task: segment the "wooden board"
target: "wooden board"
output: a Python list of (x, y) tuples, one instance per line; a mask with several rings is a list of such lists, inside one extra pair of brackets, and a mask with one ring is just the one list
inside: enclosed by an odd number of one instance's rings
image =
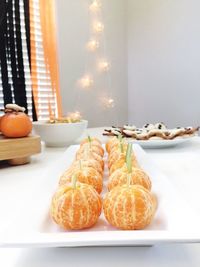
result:
[[(22, 165), (23, 161), (24, 160), (31, 156), (31, 155), (36, 154), (41, 152), (41, 141), (39, 136), (30, 136), (22, 138), (7, 138), (3, 137), (0, 133), (0, 160), (12, 160), (19, 159), (19, 163), (20, 165), (20, 160), (21, 158)], [(15, 161), (13, 161), (13, 164), (15, 164)], [(16, 163), (17, 165), (17, 160)]]

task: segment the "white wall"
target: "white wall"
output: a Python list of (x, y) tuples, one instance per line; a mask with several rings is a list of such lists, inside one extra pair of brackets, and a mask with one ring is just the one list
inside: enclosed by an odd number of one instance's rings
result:
[(165, 121), (169, 126), (186, 125), (198, 125), (200, 118), (200, 0), (128, 0), (127, 13), (128, 11), (128, 68), (129, 104), (129, 121), (138, 125), (141, 125), (147, 122)]
[[(85, 45), (89, 37), (88, 26), (89, 26), (88, 13), (88, 6), (89, 0), (57, 0), (58, 41), (59, 61), (61, 85), (61, 92), (63, 100), (64, 111), (66, 113), (75, 109), (79, 110), (85, 118), (89, 120), (90, 126), (99, 126), (115, 124), (121, 124), (128, 121), (127, 72), (126, 41), (126, 25), (125, 0), (103, 0), (103, 22), (105, 25), (105, 34), (107, 55), (112, 64), (111, 75), (111, 93), (116, 102), (115, 108), (110, 110), (104, 110), (100, 104), (100, 98), (105, 95), (107, 88), (104, 75), (95, 74), (95, 80), (98, 86), (91, 91), (85, 92), (76, 87), (76, 82), (84, 73), (85, 67), (85, 63), (88, 62), (87, 68), (94, 69), (94, 62), (92, 58), (85, 50)], [(103, 53), (101, 48), (98, 57)]]

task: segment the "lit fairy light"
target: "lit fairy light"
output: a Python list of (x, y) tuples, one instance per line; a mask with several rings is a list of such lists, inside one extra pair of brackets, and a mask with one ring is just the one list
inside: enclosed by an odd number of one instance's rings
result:
[(83, 77), (79, 80), (79, 83), (80, 87), (84, 89), (88, 89), (91, 88), (94, 82), (92, 78), (88, 75), (87, 75)]
[(93, 26), (94, 31), (97, 33), (102, 33), (104, 30), (104, 26), (102, 22), (95, 22)]
[(99, 71), (104, 72), (105, 72), (109, 71), (111, 66), (109, 62), (105, 60), (102, 60), (104, 61), (100, 61), (98, 64), (98, 67)]
[(108, 99), (107, 100), (107, 107), (109, 108), (113, 108), (115, 104), (114, 101), (114, 99), (110, 98)]
[(105, 109), (107, 109), (114, 108), (115, 104), (115, 102), (113, 98), (111, 98), (107, 97), (109, 98), (105, 97), (101, 99), (102, 104)]
[(92, 52), (96, 51), (99, 47), (99, 42), (97, 40), (93, 39), (91, 39), (87, 44), (86, 46), (88, 50)]
[(98, 0), (94, 0), (91, 4), (89, 8), (90, 10), (90, 11), (94, 12), (98, 12), (101, 8), (102, 5), (100, 1)]
[[(97, 51), (100, 47), (100, 37), (99, 35), (104, 32), (104, 25), (99, 16), (101, 11), (102, 5), (101, 0), (91, 0), (91, 4), (89, 6), (89, 10), (95, 14), (91, 14), (92, 21), (92, 25), (93, 34), (86, 44), (85, 49), (90, 52), (94, 52)], [(94, 83), (93, 77), (89, 74), (85, 74), (78, 82), (79, 87), (83, 89), (90, 89), (93, 87)], [(108, 72), (111, 68), (111, 64), (107, 59), (103, 58), (99, 59), (101, 60), (97, 60), (96, 70), (100, 72)], [(108, 96), (104, 95), (104, 97), (100, 98), (100, 105), (105, 109), (111, 109), (115, 107), (115, 100), (107, 95)], [(74, 112), (69, 114), (71, 119), (74, 120), (78, 120), (82, 117), (79, 111)]]

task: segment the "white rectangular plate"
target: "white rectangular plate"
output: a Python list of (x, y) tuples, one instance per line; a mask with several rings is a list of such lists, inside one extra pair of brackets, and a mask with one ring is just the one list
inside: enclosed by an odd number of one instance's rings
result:
[[(58, 184), (59, 177), (62, 173), (70, 164), (73, 160), (78, 146), (72, 146), (66, 151), (61, 159), (56, 163), (54, 167), (50, 167), (49, 174), (42, 179), (43, 181), (38, 191), (33, 193), (33, 201), (30, 207), (30, 203), (25, 203), (24, 211), (17, 216), (20, 223), (16, 225), (15, 219), (13, 220), (0, 238), (0, 246), (7, 247), (70, 247), (93, 246), (146, 246), (160, 243), (179, 242), (195, 243), (200, 241), (199, 220), (194, 211), (187, 204), (184, 199), (180, 197), (179, 193), (175, 191), (172, 185), (169, 181), (158, 169), (139, 145), (134, 145), (133, 148), (141, 166), (149, 175), (152, 181), (153, 187), (152, 191), (157, 195), (158, 201), (158, 208), (154, 219), (151, 225), (144, 230), (136, 231), (121, 231), (114, 228), (107, 223), (102, 213), (97, 224), (92, 228), (88, 230), (78, 231), (65, 231), (59, 228), (51, 219), (49, 213), (51, 198)], [(106, 192), (107, 169), (104, 180), (104, 192)]]

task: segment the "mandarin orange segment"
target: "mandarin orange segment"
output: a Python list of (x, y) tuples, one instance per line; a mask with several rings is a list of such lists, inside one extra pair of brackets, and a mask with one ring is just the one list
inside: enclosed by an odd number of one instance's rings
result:
[(125, 185), (116, 187), (105, 196), (103, 203), (103, 208), (105, 217), (108, 222), (113, 226), (123, 230), (137, 230), (142, 229), (149, 225), (154, 217), (155, 211), (155, 200), (150, 192), (143, 187), (138, 185), (131, 185), (129, 186)]

